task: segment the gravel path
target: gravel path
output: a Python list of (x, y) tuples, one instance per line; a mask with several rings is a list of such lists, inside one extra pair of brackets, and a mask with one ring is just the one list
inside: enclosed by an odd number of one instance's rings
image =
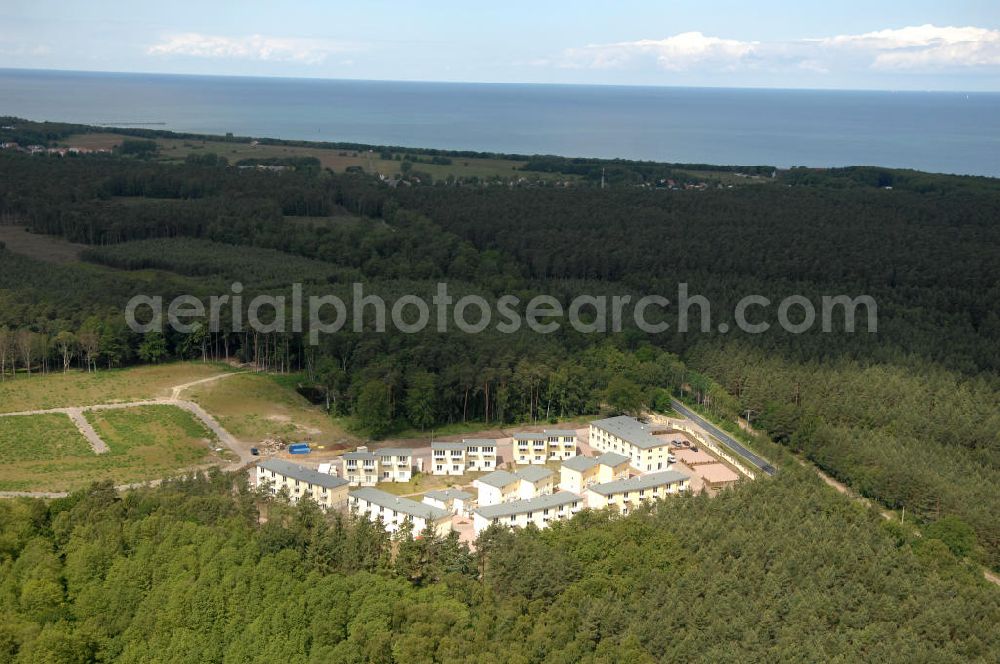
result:
[[(87, 440), (95, 454), (102, 454), (108, 452), (109, 448), (85, 417), (84, 413), (90, 411), (116, 410), (154, 405), (166, 405), (178, 407), (192, 414), (217, 436), (222, 444), (228, 448), (239, 457), (239, 461), (228, 465), (227, 470), (236, 469), (252, 461), (248, 445), (238, 440), (230, 433), (211, 415), (195, 402), (179, 398), (181, 394), (192, 386), (222, 379), (237, 374), (225, 373), (171, 387), (171, 397), (135, 401), (98, 404), (88, 406), (41, 409), (0, 414), (0, 417), (12, 417), (51, 414), (64, 414), (68, 416)], [(29, 492), (25, 494), (14, 492), (18, 495), (43, 495)]]

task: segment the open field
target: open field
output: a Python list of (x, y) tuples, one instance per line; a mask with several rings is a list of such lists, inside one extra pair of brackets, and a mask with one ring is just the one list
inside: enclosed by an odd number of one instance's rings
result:
[(320, 408), (313, 405), (295, 391), (296, 376), (276, 376), (246, 373), (223, 380), (194, 386), (185, 393), (185, 397), (196, 402), (218, 419), (221, 425), (238, 438), (247, 441), (258, 441), (270, 438), (280, 438), (289, 441), (308, 441), (314, 445), (327, 447), (353, 445), (360, 441), (343, 429)]
[[(258, 158), (316, 157), (324, 167), (340, 172), (351, 166), (361, 167), (367, 172), (375, 172), (390, 176), (400, 173), (400, 162), (395, 160), (383, 160), (377, 152), (370, 155), (366, 152), (312, 147), (298, 147), (274, 145), (262, 145), (252, 146), (247, 143), (190, 139), (156, 138), (161, 150), (161, 159), (183, 160), (189, 154), (213, 153), (226, 157), (231, 164), (243, 159)], [(446, 165), (423, 163), (413, 163), (414, 170), (428, 173), (438, 180), (449, 175), (486, 178), (497, 176), (510, 177), (526, 162), (501, 159), (467, 158), (452, 157), (452, 164)], [(72, 136), (64, 141), (70, 146), (94, 149), (115, 147), (126, 137), (116, 134), (92, 133)], [(539, 177), (566, 179), (564, 175), (538, 173)]]
[(65, 457), (84, 457), (93, 455), (90, 445), (66, 414), (42, 414), (39, 415), (0, 418), (0, 462), (4, 467), (26, 461), (50, 460)]
[(204, 459), (205, 455), (217, 441), (217, 437), (189, 413), (175, 406), (163, 405), (153, 405), (119, 410), (87, 411), (86, 417), (110, 448), (109, 456), (132, 456), (142, 460), (149, 469), (160, 468), (166, 471), (196, 464)]
[(95, 373), (75, 372), (26, 377), (22, 375), (17, 378), (0, 383), (0, 412), (10, 412), (92, 405), (106, 403), (139, 400), (170, 396), (172, 388), (177, 385), (206, 378), (232, 370), (228, 365), (185, 362), (158, 365), (151, 365), (119, 370), (102, 370)]
[[(424, 494), (431, 491), (453, 487), (470, 487), (473, 482), (488, 473), (482, 472), (467, 472), (461, 476), (446, 476), (415, 472), (410, 482), (380, 482), (376, 488), (386, 492), (401, 496), (407, 496), (419, 501), (421, 497), (415, 494)], [(475, 490), (467, 489), (474, 494)]]
[(188, 413), (173, 406), (149, 406), (139, 408), (87, 413), (87, 418), (108, 443), (111, 451), (100, 455), (94, 454), (82, 436), (65, 415), (57, 414), (0, 418), (0, 447), (3, 463), (0, 467), (0, 491), (67, 491), (83, 487), (94, 481), (109, 480), (122, 484), (154, 480), (193, 466), (223, 460), (211, 450), (214, 436)]
[(66, 141), (67, 146), (85, 148), (93, 150), (102, 149), (112, 149), (120, 144), (125, 139), (130, 137), (120, 134), (100, 132), (93, 132), (95, 133), (80, 134), (69, 137)]
[(78, 261), (80, 253), (87, 246), (70, 242), (55, 236), (31, 233), (21, 226), (0, 225), (0, 243), (4, 243), (9, 251), (47, 262), (62, 264)]

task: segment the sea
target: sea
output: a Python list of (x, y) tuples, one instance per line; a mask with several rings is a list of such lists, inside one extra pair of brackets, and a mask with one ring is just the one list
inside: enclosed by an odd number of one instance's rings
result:
[(531, 155), (536, 154), (714, 164), (824, 167), (870, 165), (1000, 177), (1000, 93), (855, 91), (410, 82), (75, 72), (0, 69), (0, 114), (31, 119), (202, 133), (478, 151)]

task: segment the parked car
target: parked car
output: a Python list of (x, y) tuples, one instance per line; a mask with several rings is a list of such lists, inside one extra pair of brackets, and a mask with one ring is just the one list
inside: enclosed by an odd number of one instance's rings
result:
[(253, 456), (259, 456), (259, 452), (258, 448), (254, 447), (250, 448), (250, 454)]

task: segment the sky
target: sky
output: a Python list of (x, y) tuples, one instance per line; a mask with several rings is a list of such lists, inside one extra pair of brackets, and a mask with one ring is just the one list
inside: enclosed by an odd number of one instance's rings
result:
[(210, 0), (157, 2), (5, 0), (0, 4), (0, 68), (18, 68), (221, 75), (520, 83), (919, 90), (1000, 91), (1000, 0), (840, 0), (833, 2), (754, 0), (710, 2), (681, 0), (593, 2), (589, 1), (408, 2), (381, 0), (228, 3)]

